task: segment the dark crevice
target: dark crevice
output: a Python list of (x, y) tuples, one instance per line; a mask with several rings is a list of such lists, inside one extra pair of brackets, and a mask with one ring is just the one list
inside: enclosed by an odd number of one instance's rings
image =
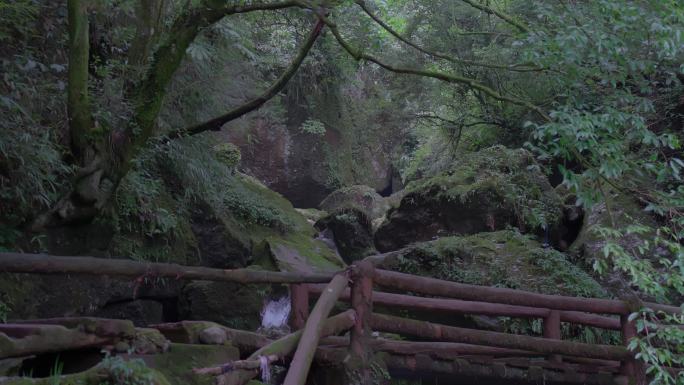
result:
[(19, 370), (20, 375), (36, 378), (44, 378), (56, 375), (62, 375), (79, 373), (87, 370), (95, 366), (102, 360), (104, 356), (99, 349), (85, 349), (81, 350), (64, 351), (59, 353), (42, 354), (25, 360)]

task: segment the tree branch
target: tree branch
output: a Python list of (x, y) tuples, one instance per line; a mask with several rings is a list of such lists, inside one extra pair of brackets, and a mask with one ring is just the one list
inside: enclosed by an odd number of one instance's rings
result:
[(487, 68), (500, 69), (519, 72), (534, 72), (544, 70), (540, 67), (531, 67), (519, 64), (509, 65), (499, 65), (464, 59), (460, 59), (443, 53), (431, 51), (420, 46), (408, 39), (404, 37), (381, 19), (370, 10), (364, 0), (357, 0), (355, 1), (370, 18), (389, 33), (402, 42), (426, 55), (446, 60), (458, 64), (478, 66)]
[(205, 28), (212, 25), (228, 15), (267, 10), (275, 10), (302, 6), (299, 0), (264, 1), (246, 2), (241, 1), (221, 2), (205, 0), (202, 4), (185, 11), (174, 23), (167, 38), (160, 44), (153, 57), (151, 65), (146, 76), (137, 89), (138, 91), (133, 98), (135, 109), (135, 115), (133, 123), (127, 127), (125, 134), (125, 140), (118, 151), (122, 166), (117, 172), (115, 178), (117, 183), (129, 169), (129, 164), (154, 133), (155, 129), (155, 123), (163, 102), (167, 87), (185, 55), (187, 49), (201, 31)]
[(535, 112), (539, 115), (546, 121), (551, 121), (551, 118), (542, 110), (537, 106), (527, 101), (502, 95), (491, 88), (473, 79), (457, 75), (449, 74), (435, 71), (402, 67), (391, 65), (372, 55), (367, 54), (362, 51), (351, 46), (341, 35), (335, 23), (331, 21), (324, 16), (318, 15), (325, 23), (329, 28), (340, 45), (353, 57), (357, 60), (362, 60), (372, 62), (389, 71), (397, 73), (428, 77), (433, 78), (450, 83), (462, 84), (489, 96), (494, 99), (505, 102), (524, 107)]
[(174, 132), (168, 138), (172, 139), (187, 135), (194, 135), (209, 130), (216, 131), (220, 130), (223, 125), (246, 114), (259, 108), (269, 100), (278, 94), (295, 74), (310, 51), (315, 42), (319, 36), (324, 25), (323, 21), (319, 19), (311, 31), (309, 35), (296, 56), (280, 77), (266, 90), (262, 94), (231, 110), (225, 114), (200, 124)]
[(522, 32), (529, 33), (530, 29), (522, 23), (517, 21), (510, 16), (503, 13), (499, 11), (485, 5), (477, 2), (473, 0), (461, 0), (464, 2), (473, 7), (482, 11), (496, 16), (506, 22), (517, 28)]

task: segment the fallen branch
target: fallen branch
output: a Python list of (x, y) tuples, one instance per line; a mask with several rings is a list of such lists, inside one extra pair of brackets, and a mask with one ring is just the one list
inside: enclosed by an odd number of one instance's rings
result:
[(346, 272), (335, 276), (325, 289), (318, 300), (306, 322), (303, 333), (292, 361), (284, 381), (283, 385), (304, 385), (319, 341), (323, 334), (323, 321), (331, 311), (342, 292), (347, 286), (350, 278)]
[(219, 375), (227, 373), (234, 370), (245, 369), (259, 369), (264, 364), (264, 360), (268, 364), (278, 361), (281, 358), (276, 355), (270, 355), (266, 356), (261, 356), (256, 359), (239, 360), (226, 363), (222, 365), (213, 367), (197, 368), (193, 369), (193, 373), (201, 375)]

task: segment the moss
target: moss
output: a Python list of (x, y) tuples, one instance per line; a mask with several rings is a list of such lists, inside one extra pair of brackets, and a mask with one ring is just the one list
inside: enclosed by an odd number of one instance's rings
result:
[(532, 239), (513, 230), (502, 231), (459, 237), (446, 237), (430, 242), (416, 244), (400, 257), (399, 264), (395, 265), (398, 269), (449, 280), (478, 285), (506, 287), (533, 291), (543, 293), (590, 297), (606, 297), (607, 295), (600, 285), (585, 272), (570, 262), (562, 253), (550, 248), (542, 248), (540, 244)]
[(241, 157), (241, 153), (238, 147), (231, 143), (221, 143), (213, 147), (213, 149), (218, 160), (228, 167), (233, 169), (240, 163)]
[(453, 169), (434, 177), (412, 182), (407, 187), (407, 195), (417, 195), (435, 200), (467, 202), (471, 200), (493, 202), (500, 207), (512, 207), (520, 222), (535, 228), (547, 226), (559, 222), (562, 214), (562, 202), (550, 185), (534, 160), (532, 154), (523, 149), (509, 149), (502, 146), (494, 146), (475, 153), (464, 154), (456, 163)]
[(339, 189), (330, 194), (321, 202), (320, 207), (323, 210), (331, 213), (338, 210), (345, 209), (356, 209), (362, 211), (367, 216), (372, 219), (376, 219), (382, 217), (389, 208), (389, 203), (373, 189), (371, 187), (360, 185), (355, 185)]
[(56, 384), (63, 385), (172, 385), (162, 373), (156, 370), (150, 368), (142, 361), (137, 359), (126, 361), (119, 357), (107, 357), (98, 365), (88, 370), (78, 373), (73, 374), (40, 378), (19, 377), (6, 379), (2, 384), (21, 385), (52, 385)]
[(170, 347), (168, 352), (147, 357), (144, 358), (147, 364), (162, 374), (169, 379), (170, 385), (209, 385), (213, 384), (213, 376), (202, 376), (193, 374), (192, 369), (197, 368), (219, 365), (231, 361), (239, 359), (240, 355), (238, 349), (232, 346), (226, 345), (221, 346), (213, 345), (197, 345), (179, 344), (173, 343)]
[[(415, 244), (387, 260), (383, 267), (399, 271), (453, 281), (477, 285), (518, 289), (542, 293), (584, 297), (605, 298), (610, 295), (590, 275), (570, 262), (564, 254), (549, 248), (542, 248), (539, 243), (513, 229), (467, 236), (444, 237), (434, 241)], [(619, 334), (586, 327), (564, 325), (564, 337), (590, 342), (601, 341), (605, 343), (619, 342)], [(510, 332), (526, 334), (540, 334), (542, 324), (537, 320), (530, 321), (500, 317), (499, 321)]]
[(319, 271), (336, 271), (344, 267), (344, 262), (324, 243), (305, 234), (297, 233), (286, 236), (269, 237), (266, 241), (269, 255), (275, 263), (279, 270), (292, 271), (306, 271), (310, 270)]
[(306, 209), (296, 208), (295, 210), (301, 214), (303, 216), (309, 221), (314, 223), (324, 217), (328, 215), (328, 213), (324, 211), (312, 208)]

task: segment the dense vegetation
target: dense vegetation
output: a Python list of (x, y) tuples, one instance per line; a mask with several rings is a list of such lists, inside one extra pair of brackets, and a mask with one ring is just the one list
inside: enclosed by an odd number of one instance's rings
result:
[[(601, 241), (595, 254), (573, 255), (575, 264), (597, 275), (620, 273), (641, 296), (681, 305), (684, 293), (684, 5), (679, 0), (645, 1), (428, 0), (354, 1), (283, 0), (266, 1), (138, 0), (0, 0), (0, 249), (54, 252), (55, 239), (73, 236), (63, 229), (102, 228), (107, 235), (105, 245), (94, 247), (104, 254), (199, 265), (206, 227), (221, 228), (232, 235), (228, 253), (251, 255), (230, 267), (261, 263), (267, 245), (285, 244), (306, 254), (316, 247), (308, 243), (313, 231), (286, 201), (246, 174), (250, 174), (303, 208), (315, 206), (337, 188), (364, 184), (385, 195), (401, 190), (411, 198), (429, 196), (442, 206), (490, 191), (496, 201), (491, 210), (513, 207), (512, 216), (500, 224), (548, 238), (559, 225), (563, 204), (581, 208), (586, 222), (578, 237)], [(648, 309), (633, 309), (638, 328), (652, 332), (632, 343), (656, 384), (684, 384), (684, 376), (675, 377), (666, 367), (684, 363), (684, 330), (659, 323), (684, 324), (682, 317), (661, 318)], [(364, 232), (375, 232), (380, 216), (362, 210)], [(566, 257), (544, 252), (533, 256), (555, 266)], [(386, 221), (401, 214), (408, 203), (404, 199), (391, 208)], [(0, 316), (7, 313), (12, 300), (0, 292)], [(374, 251), (372, 243), (360, 245), (359, 258)], [(211, 225), (198, 230), (199, 218), (215, 218)], [(283, 149), (287, 162), (273, 158), (274, 149)], [(488, 222), (489, 230), (505, 230)]]

